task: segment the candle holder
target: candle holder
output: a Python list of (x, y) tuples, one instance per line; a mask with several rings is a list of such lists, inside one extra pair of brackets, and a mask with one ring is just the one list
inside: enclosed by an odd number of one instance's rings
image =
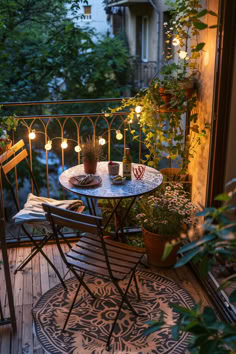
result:
[(143, 178), (145, 171), (146, 167), (144, 166), (137, 166), (139, 167), (134, 168), (136, 167), (133, 167), (133, 173), (135, 177), (137, 180), (141, 180)]

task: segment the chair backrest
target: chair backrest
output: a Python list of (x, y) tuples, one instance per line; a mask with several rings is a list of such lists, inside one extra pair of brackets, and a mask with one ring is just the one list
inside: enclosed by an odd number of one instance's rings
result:
[(47, 204), (43, 203), (42, 205), (45, 212), (46, 219), (50, 222), (54, 233), (59, 251), (65, 263), (67, 263), (65, 256), (60, 244), (59, 239), (58, 230), (63, 227), (68, 227), (72, 229), (88, 233), (98, 235), (97, 240), (100, 240), (101, 245), (105, 258), (108, 270), (112, 277), (112, 273), (106, 248), (106, 245), (104, 241), (103, 235), (102, 218), (100, 217), (88, 215), (71, 211), (66, 209), (60, 208)]
[(93, 216), (75, 212), (70, 210), (53, 206), (52, 205), (43, 203), (42, 205), (44, 210), (46, 213), (46, 219), (53, 225), (57, 225), (63, 227), (67, 227), (84, 232), (93, 233), (93, 234), (102, 233), (102, 217)]
[[(37, 194), (38, 196), (39, 194), (39, 190), (37, 185), (27, 157), (28, 157), (28, 153), (25, 147), (24, 141), (22, 139), (14, 145), (8, 150), (0, 156), (0, 164), (1, 172), (2, 172), (5, 179), (10, 188), (14, 202), (15, 202), (17, 210), (19, 211), (20, 207), (19, 208), (18, 187), (17, 170), (16, 168), (22, 161), (26, 161), (27, 168)], [(9, 178), (8, 177), (9, 172), (11, 172), (14, 168), (15, 176), (15, 186), (13, 186), (13, 184)], [(1, 183), (1, 190), (2, 188), (2, 181)]]

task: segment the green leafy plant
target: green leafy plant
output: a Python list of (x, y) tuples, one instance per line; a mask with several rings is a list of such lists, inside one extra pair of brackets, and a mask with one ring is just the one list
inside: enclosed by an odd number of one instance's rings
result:
[[(189, 229), (185, 237), (191, 241), (178, 250), (184, 256), (177, 261), (175, 267), (179, 267), (191, 261), (199, 265), (200, 274), (204, 277), (217, 261), (218, 255), (225, 260), (235, 261), (236, 249), (236, 224), (235, 217), (236, 205), (232, 202), (236, 192), (235, 185), (230, 192), (218, 195), (215, 199), (223, 204), (219, 207), (215, 207), (205, 208), (200, 212), (195, 215), (205, 220), (201, 223), (197, 223), (193, 228)], [(236, 323), (227, 323), (218, 319), (213, 309), (207, 306), (201, 309), (201, 304), (197, 304), (193, 309), (187, 309), (173, 304), (173, 308), (180, 316), (180, 322), (176, 325), (172, 326), (172, 333), (173, 339), (178, 338), (180, 331), (191, 333), (193, 336), (190, 345), (190, 353), (197, 353), (232, 354), (236, 352)], [(222, 284), (218, 289), (230, 286), (236, 282), (236, 275), (232, 273)], [(163, 326), (165, 322), (153, 321), (148, 329), (147, 334), (153, 332)], [(236, 289), (231, 294), (229, 298), (230, 302), (236, 302)], [(235, 178), (227, 184), (233, 186), (236, 182)], [(173, 244), (168, 246), (172, 248)]]
[(197, 207), (191, 202), (189, 193), (183, 190), (182, 184), (176, 183), (177, 184), (166, 185), (164, 191), (158, 191), (153, 195), (140, 197), (140, 198), (137, 202), (140, 212), (136, 217), (139, 223), (147, 230), (153, 233), (164, 235), (175, 235), (184, 230), (185, 226), (194, 223), (193, 214), (195, 214)]
[(12, 116), (0, 116), (0, 147), (3, 152), (8, 143), (10, 138), (9, 134), (11, 131), (15, 131), (19, 121), (18, 121), (14, 115), (10, 115)]
[[(191, 260), (199, 264), (201, 273), (204, 277), (208, 272), (211, 269), (212, 265), (216, 263), (216, 258), (220, 255), (225, 261), (230, 260), (232, 261), (236, 256), (236, 221), (231, 218), (236, 209), (236, 205), (232, 204), (232, 197), (236, 192), (236, 188), (231, 192), (218, 195), (215, 199), (223, 204), (217, 208), (215, 207), (205, 208), (195, 215), (198, 217), (204, 217), (204, 222), (199, 221), (198, 224), (188, 230), (186, 237), (189, 242), (179, 250), (179, 253), (183, 254), (183, 257), (176, 263), (175, 267), (179, 267), (185, 264)], [(233, 179), (229, 184), (235, 183), (236, 179)]]

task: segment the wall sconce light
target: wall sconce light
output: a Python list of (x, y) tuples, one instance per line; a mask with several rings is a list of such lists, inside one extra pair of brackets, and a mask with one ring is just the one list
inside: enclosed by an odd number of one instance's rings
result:
[(123, 138), (123, 134), (119, 131), (121, 130), (116, 130), (116, 138), (117, 140), (121, 140)]
[(36, 136), (34, 128), (29, 134), (29, 139), (33, 140), (33, 138), (34, 140)]

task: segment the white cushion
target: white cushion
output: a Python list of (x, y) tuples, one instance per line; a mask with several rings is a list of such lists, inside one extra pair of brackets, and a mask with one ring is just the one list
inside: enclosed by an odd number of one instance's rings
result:
[(46, 220), (44, 211), (42, 207), (42, 203), (50, 204), (54, 206), (73, 210), (77, 209), (77, 211), (82, 212), (84, 208), (82, 200), (58, 200), (50, 198), (44, 197), (40, 197), (36, 196), (31, 193), (29, 193), (28, 197), (23, 209), (20, 210), (13, 218), (16, 224), (27, 223), (43, 222)]

